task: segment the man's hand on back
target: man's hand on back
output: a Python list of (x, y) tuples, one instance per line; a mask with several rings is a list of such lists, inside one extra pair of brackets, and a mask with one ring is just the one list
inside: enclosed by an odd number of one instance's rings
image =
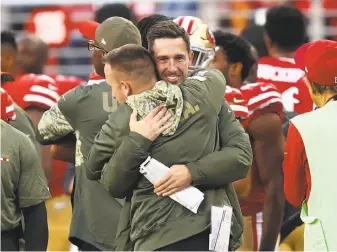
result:
[(141, 120), (137, 122), (137, 111), (133, 111), (130, 118), (130, 124), (129, 122), (130, 131), (135, 132), (139, 134), (152, 141), (153, 141), (162, 133), (172, 125), (172, 122), (170, 121), (171, 115), (171, 113), (167, 111), (167, 108), (163, 106), (159, 106), (153, 110), (145, 117)]
[(155, 190), (153, 191), (159, 196), (169, 196), (191, 185), (192, 181), (192, 178), (190, 173), (188, 169), (185, 165), (172, 165), (171, 170), (164, 178), (157, 182), (154, 186)]

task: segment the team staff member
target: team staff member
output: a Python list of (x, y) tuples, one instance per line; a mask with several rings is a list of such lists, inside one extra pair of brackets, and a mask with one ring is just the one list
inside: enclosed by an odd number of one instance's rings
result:
[[(337, 41), (321, 40), (303, 45), (298, 49), (295, 55), (295, 60), (298, 66), (305, 71), (305, 82), (308, 88), (313, 101), (320, 109), (298, 116), (291, 120), (285, 151), (285, 155), (283, 167), (284, 173), (284, 188), (287, 199), (290, 203), (297, 207), (302, 206), (301, 218), (305, 224), (304, 251), (330, 251), (337, 250), (337, 242), (335, 232), (337, 221), (337, 203), (331, 196), (337, 194), (335, 183), (337, 172), (336, 166), (337, 162), (336, 148), (337, 136), (337, 122), (336, 118), (337, 110)], [(329, 188), (329, 193), (325, 193), (327, 188)]]
[[(23, 109), (28, 115), (33, 124), (34, 130), (37, 126), (38, 122), (44, 111), (57, 102), (59, 98), (55, 81), (46, 75), (28, 73), (18, 76), (18, 70), (19, 66), (17, 58), (19, 57), (18, 50), (18, 46), (12, 33), (4, 30), (1, 34), (1, 51), (2, 67), (3, 71), (10, 73), (11, 75), (15, 77), (15, 81), (2, 83), (2, 87), (10, 94), (15, 103)], [(40, 146), (42, 166), (49, 181), (52, 169), (52, 161), (50, 153), (50, 148), (45, 146)], [(53, 187), (51, 185), (50, 189), (53, 196)]]
[[(236, 120), (227, 103), (222, 106), (225, 87), (225, 80), (222, 74), (216, 70), (204, 70), (185, 80), (180, 86), (168, 85), (164, 82), (158, 82), (155, 69), (155, 65), (148, 51), (140, 47), (126, 46), (107, 54), (105, 70), (108, 82), (113, 88), (115, 96), (119, 103), (128, 105), (120, 106), (115, 113), (112, 113), (96, 139), (89, 156), (88, 173), (90, 177), (100, 176), (104, 164), (108, 163), (103, 170), (102, 177), (102, 182), (113, 196), (120, 198), (126, 197), (133, 188), (130, 220), (132, 227), (130, 237), (135, 244), (134, 250), (207, 250), (209, 243), (209, 205), (225, 204), (234, 207), (234, 213), (232, 229), (231, 249), (237, 246), (240, 240), (242, 230), (238, 221), (241, 217), (237, 200), (231, 185), (232, 179), (238, 179), (246, 176), (250, 159), (250, 148), (248, 138)], [(118, 148), (123, 136), (127, 136), (129, 132), (129, 116), (133, 107), (142, 117), (150, 112), (151, 107), (145, 104), (161, 104), (161, 100), (172, 112), (172, 125), (164, 133), (164, 137), (160, 137), (152, 144), (153, 138), (140, 136), (131, 132)], [(148, 152), (155, 158), (167, 165), (172, 166), (170, 174), (160, 187), (156, 188), (153, 195), (154, 186), (146, 179), (139, 174), (138, 167), (148, 156)], [(166, 197), (192, 184), (200, 188), (206, 195), (207, 200), (195, 215), (177, 203)], [(223, 162), (219, 162), (220, 156), (213, 158), (223, 165), (209, 166), (200, 166), (199, 161), (203, 162), (212, 155), (218, 144), (216, 135), (218, 122), (217, 117), (222, 112), (223, 123), (226, 127), (226, 132), (222, 132), (225, 144), (223, 152), (214, 152), (220, 154)], [(178, 225), (189, 226), (189, 231), (177, 229)], [(187, 165), (187, 170), (173, 164), (183, 163)], [(129, 220), (123, 216), (121, 222)], [(154, 204), (158, 208), (151, 208)], [(171, 185), (167, 189), (166, 184)], [(177, 30), (182, 29), (177, 26)]]
[[(25, 239), (25, 250), (28, 251), (34, 250), (43, 251), (47, 250), (48, 238), (48, 229), (46, 208), (44, 201), (50, 197), (49, 191), (45, 175), (42, 169), (39, 157), (32, 143), (26, 135), (8, 124), (8, 122), (15, 119), (15, 111), (11, 99), (5, 91), (1, 89), (1, 174), (1, 251), (18, 251), (20, 247), (20, 239)], [(24, 219), (24, 230), (22, 227), (22, 219)]]
[[(89, 181), (86, 176), (86, 158), (97, 134), (108, 118), (109, 114), (115, 110), (117, 105), (117, 100), (113, 99), (111, 87), (104, 81), (97, 84), (80, 86), (68, 92), (59, 100), (57, 104), (44, 114), (39, 124), (38, 130), (41, 140), (44, 144), (50, 144), (70, 134), (76, 134), (75, 182), (73, 194), (73, 208), (69, 239), (74, 244), (84, 251), (93, 250), (113, 250), (115, 246), (115, 235), (123, 202), (113, 199), (100, 183), (93, 181)], [(85, 37), (90, 40), (90, 44), (93, 49), (94, 66), (97, 74), (103, 74), (104, 79), (104, 65), (101, 58), (108, 52), (125, 44), (141, 44), (141, 38), (138, 29), (129, 21), (123, 18), (117, 17), (111, 17), (100, 24), (93, 21), (84, 22), (80, 30)]]

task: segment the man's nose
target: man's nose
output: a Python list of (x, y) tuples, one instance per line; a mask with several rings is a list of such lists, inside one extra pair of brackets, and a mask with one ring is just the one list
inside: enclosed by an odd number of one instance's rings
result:
[(169, 62), (168, 67), (168, 71), (171, 72), (176, 72), (178, 68), (177, 67), (175, 62), (174, 59), (170, 59)]

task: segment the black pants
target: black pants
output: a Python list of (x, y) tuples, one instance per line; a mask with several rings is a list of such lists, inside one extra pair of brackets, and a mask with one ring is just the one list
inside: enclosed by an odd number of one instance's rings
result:
[(2, 230), (1, 235), (1, 251), (19, 251), (19, 240), (16, 235), (14, 231), (7, 231), (3, 232)]
[(210, 231), (208, 230), (203, 232), (185, 239), (169, 245), (158, 249), (155, 251), (208, 251), (209, 249), (209, 237)]
[(287, 238), (288, 235), (299, 226), (303, 224), (303, 222), (300, 217), (300, 214), (301, 210), (302, 209), (293, 207), (287, 200), (285, 203), (284, 212), (284, 216), (282, 225), (280, 233), (281, 235), (281, 242), (283, 242), (285, 238)]

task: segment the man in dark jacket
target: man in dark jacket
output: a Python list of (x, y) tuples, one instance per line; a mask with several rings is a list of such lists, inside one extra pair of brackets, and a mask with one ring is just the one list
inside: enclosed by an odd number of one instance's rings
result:
[[(2, 92), (1, 99), (1, 105), (2, 109), (1, 118), (1, 206), (1, 251), (17, 251), (22, 248), (22, 239), (25, 243), (25, 250), (30, 251), (35, 250), (42, 251), (47, 249), (48, 241), (48, 229), (47, 216), (45, 202), (50, 196), (46, 178), (42, 169), (39, 157), (33, 144), (26, 135), (7, 123), (11, 120), (15, 120), (15, 110), (12, 104), (8, 106), (5, 102), (11, 100), (4, 97)], [(21, 226), (24, 220), (24, 228)]]
[[(210, 209), (212, 205), (221, 206), (225, 205), (233, 207), (234, 212), (231, 230), (230, 250), (239, 247), (242, 230), (242, 218), (236, 195), (230, 183), (246, 176), (252, 160), (252, 155), (249, 139), (227, 104), (223, 99), (226, 82), (222, 74), (214, 69), (201, 70), (178, 86), (172, 85), (162, 81), (158, 82), (155, 64), (149, 53), (143, 48), (132, 46), (124, 46), (106, 55), (105, 73), (108, 82), (112, 87), (115, 97), (121, 105), (111, 115), (96, 138), (88, 158), (87, 175), (90, 179), (100, 179), (102, 174), (102, 182), (111, 195), (117, 198), (132, 197), (132, 204), (125, 203), (117, 235), (117, 250), (131, 249), (123, 244), (128, 238), (128, 221), (132, 227), (130, 238), (136, 250), (208, 250), (209, 243)], [(151, 125), (137, 129), (132, 123), (129, 130), (129, 119), (133, 108), (142, 118), (158, 105), (165, 105), (172, 115), (171, 125), (163, 124), (163, 135), (156, 140), (149, 133)], [(169, 166), (176, 164), (187, 164), (182, 167), (172, 166), (166, 182), (174, 186), (170, 190), (157, 188), (154, 195), (152, 184), (139, 173), (139, 166), (150, 154), (154, 158)], [(167, 197), (166, 197), (192, 184), (205, 192), (205, 202), (200, 207), (196, 215)]]

